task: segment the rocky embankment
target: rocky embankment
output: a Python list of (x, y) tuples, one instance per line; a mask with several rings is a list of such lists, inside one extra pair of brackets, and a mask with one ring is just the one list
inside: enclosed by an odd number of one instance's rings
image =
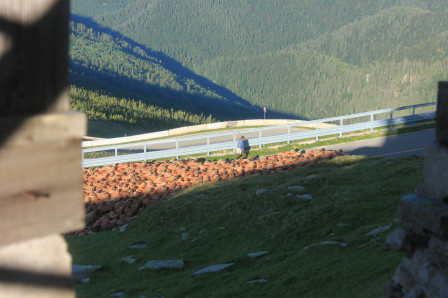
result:
[(147, 162), (123, 164), (93, 168), (83, 170), (84, 201), (86, 205), (86, 228), (75, 233), (80, 236), (96, 232), (118, 229), (135, 218), (153, 202), (159, 199), (197, 184), (203, 183), (214, 182), (257, 174), (266, 175), (282, 172), (288, 170), (306, 166), (324, 159), (330, 159), (343, 153), (332, 151), (316, 150), (304, 153), (300, 151), (290, 151), (270, 156), (232, 161), (201, 162), (196, 160), (182, 160), (170, 162)]

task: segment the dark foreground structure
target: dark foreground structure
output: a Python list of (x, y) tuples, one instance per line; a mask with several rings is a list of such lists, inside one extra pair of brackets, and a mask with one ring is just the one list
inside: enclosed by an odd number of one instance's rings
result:
[(84, 228), (84, 206), (82, 200), (81, 140), (86, 131), (86, 118), (84, 114), (69, 111), (68, 72), (69, 0), (0, 0), (0, 205), (0, 297), (43, 297), (48, 298), (75, 297), (71, 275), (71, 259), (65, 240), (60, 234)]
[(448, 82), (439, 82), (436, 127), (436, 142), (427, 146), (425, 152), (424, 171), (416, 193), (403, 197), (399, 203), (398, 212), (399, 219), (406, 224), (405, 228), (392, 232), (387, 239), (387, 244), (394, 249), (408, 253), (398, 267), (392, 280), (386, 289), (385, 297), (411, 297), (415, 298), (438, 297), (448, 297)]

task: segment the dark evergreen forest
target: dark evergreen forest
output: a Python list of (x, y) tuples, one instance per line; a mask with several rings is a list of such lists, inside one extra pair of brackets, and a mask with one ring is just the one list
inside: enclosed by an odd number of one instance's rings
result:
[[(122, 64), (113, 66), (94, 65), (92, 57), (102, 57), (108, 51), (86, 52), (83, 67), (106, 71), (112, 77), (117, 74), (136, 81), (146, 81), (154, 86), (188, 97), (189, 92), (203, 96), (213, 105), (219, 106), (220, 114), (212, 110), (205, 110), (185, 98), (177, 102), (155, 93), (146, 99), (130, 96), (149, 104), (157, 104), (166, 109), (173, 108), (218, 119), (228, 118), (232, 113), (223, 113), (227, 102), (240, 103), (243, 108), (245, 100), (255, 107), (255, 117), (262, 106), (290, 117), (319, 118), (432, 101), (436, 98), (437, 80), (447, 80), (448, 44), (448, 2), (443, 0), (379, 0), (375, 1), (337, 0), (272, 1), (268, 0), (113, 0), (72, 0), (72, 13), (82, 15), (141, 44), (157, 53), (162, 53), (198, 77), (221, 86), (238, 99), (234, 101), (197, 80), (181, 81), (174, 76), (165, 75), (163, 70), (155, 67), (153, 72), (132, 62), (134, 71)], [(82, 53), (82, 48), (73, 47), (73, 53)], [(144, 57), (138, 50), (128, 49)]]
[[(91, 124), (97, 121), (112, 121), (123, 124), (127, 127), (135, 126), (146, 131), (154, 131), (183, 126), (214, 122), (218, 120), (226, 120), (258, 118), (262, 117), (261, 109), (256, 107), (227, 90), (185, 68), (179, 63), (160, 53), (153, 52), (146, 47), (120, 35), (120, 34), (79, 16), (72, 16), (70, 40), (70, 69), (72, 109), (81, 110), (87, 113)], [(279, 117), (288, 117), (279, 113)]]

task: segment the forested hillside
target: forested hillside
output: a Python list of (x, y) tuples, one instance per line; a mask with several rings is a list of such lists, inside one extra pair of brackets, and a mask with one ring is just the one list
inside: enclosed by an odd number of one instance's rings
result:
[(261, 110), (253, 107), (248, 103), (220, 87), (178, 66), (173, 62), (163, 60), (163, 55), (155, 55), (146, 48), (109, 30), (104, 31), (92, 22), (82, 23), (76, 16), (72, 18), (70, 40), (70, 68), (72, 109), (85, 111), (88, 115), (90, 121), (113, 121), (121, 123), (128, 127), (136, 126), (147, 131), (154, 131), (183, 126), (212, 122), (217, 120), (240, 119), (261, 117)]
[(443, 0), (380, 0), (376, 1), (336, 0), (291, 1), (247, 0), (236, 1), (230, 0), (130, 0), (126, 1), (98, 0), (72, 0), (72, 12), (86, 16), (107, 27), (114, 29), (156, 51), (160, 51), (178, 61), (199, 75), (223, 86), (253, 105), (266, 106), (271, 110), (292, 114), (297, 117), (318, 118), (435, 100), (436, 84), (438, 80), (447, 79), (448, 2)]
[(128, 126), (136, 126), (141, 129), (146, 129), (148, 131), (154, 131), (163, 130), (167, 128), (185, 126), (206, 123), (210, 123), (215, 121), (210, 114), (207, 118), (202, 114), (199, 115), (186, 112), (182, 110), (165, 109), (152, 105), (148, 105), (139, 100), (130, 100), (123, 98), (120, 99), (93, 91), (71, 86), (70, 90), (71, 104), (72, 109), (86, 112), (90, 121), (112, 121), (119, 122)]

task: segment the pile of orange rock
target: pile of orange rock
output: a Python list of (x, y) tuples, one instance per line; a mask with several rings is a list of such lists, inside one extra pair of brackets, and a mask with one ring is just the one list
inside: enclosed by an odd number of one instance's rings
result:
[(82, 235), (119, 228), (132, 220), (141, 212), (147, 208), (149, 204), (163, 197), (201, 183), (216, 182), (229, 179), (258, 174), (264, 175), (282, 172), (286, 170), (306, 166), (324, 159), (330, 159), (343, 153), (332, 151), (317, 150), (304, 153), (299, 151), (291, 151), (258, 158), (243, 159), (229, 161), (221, 160), (213, 162), (202, 162), (195, 160), (182, 160), (170, 162), (148, 162), (121, 164), (83, 170), (84, 201), (86, 205), (86, 228), (75, 234)]

